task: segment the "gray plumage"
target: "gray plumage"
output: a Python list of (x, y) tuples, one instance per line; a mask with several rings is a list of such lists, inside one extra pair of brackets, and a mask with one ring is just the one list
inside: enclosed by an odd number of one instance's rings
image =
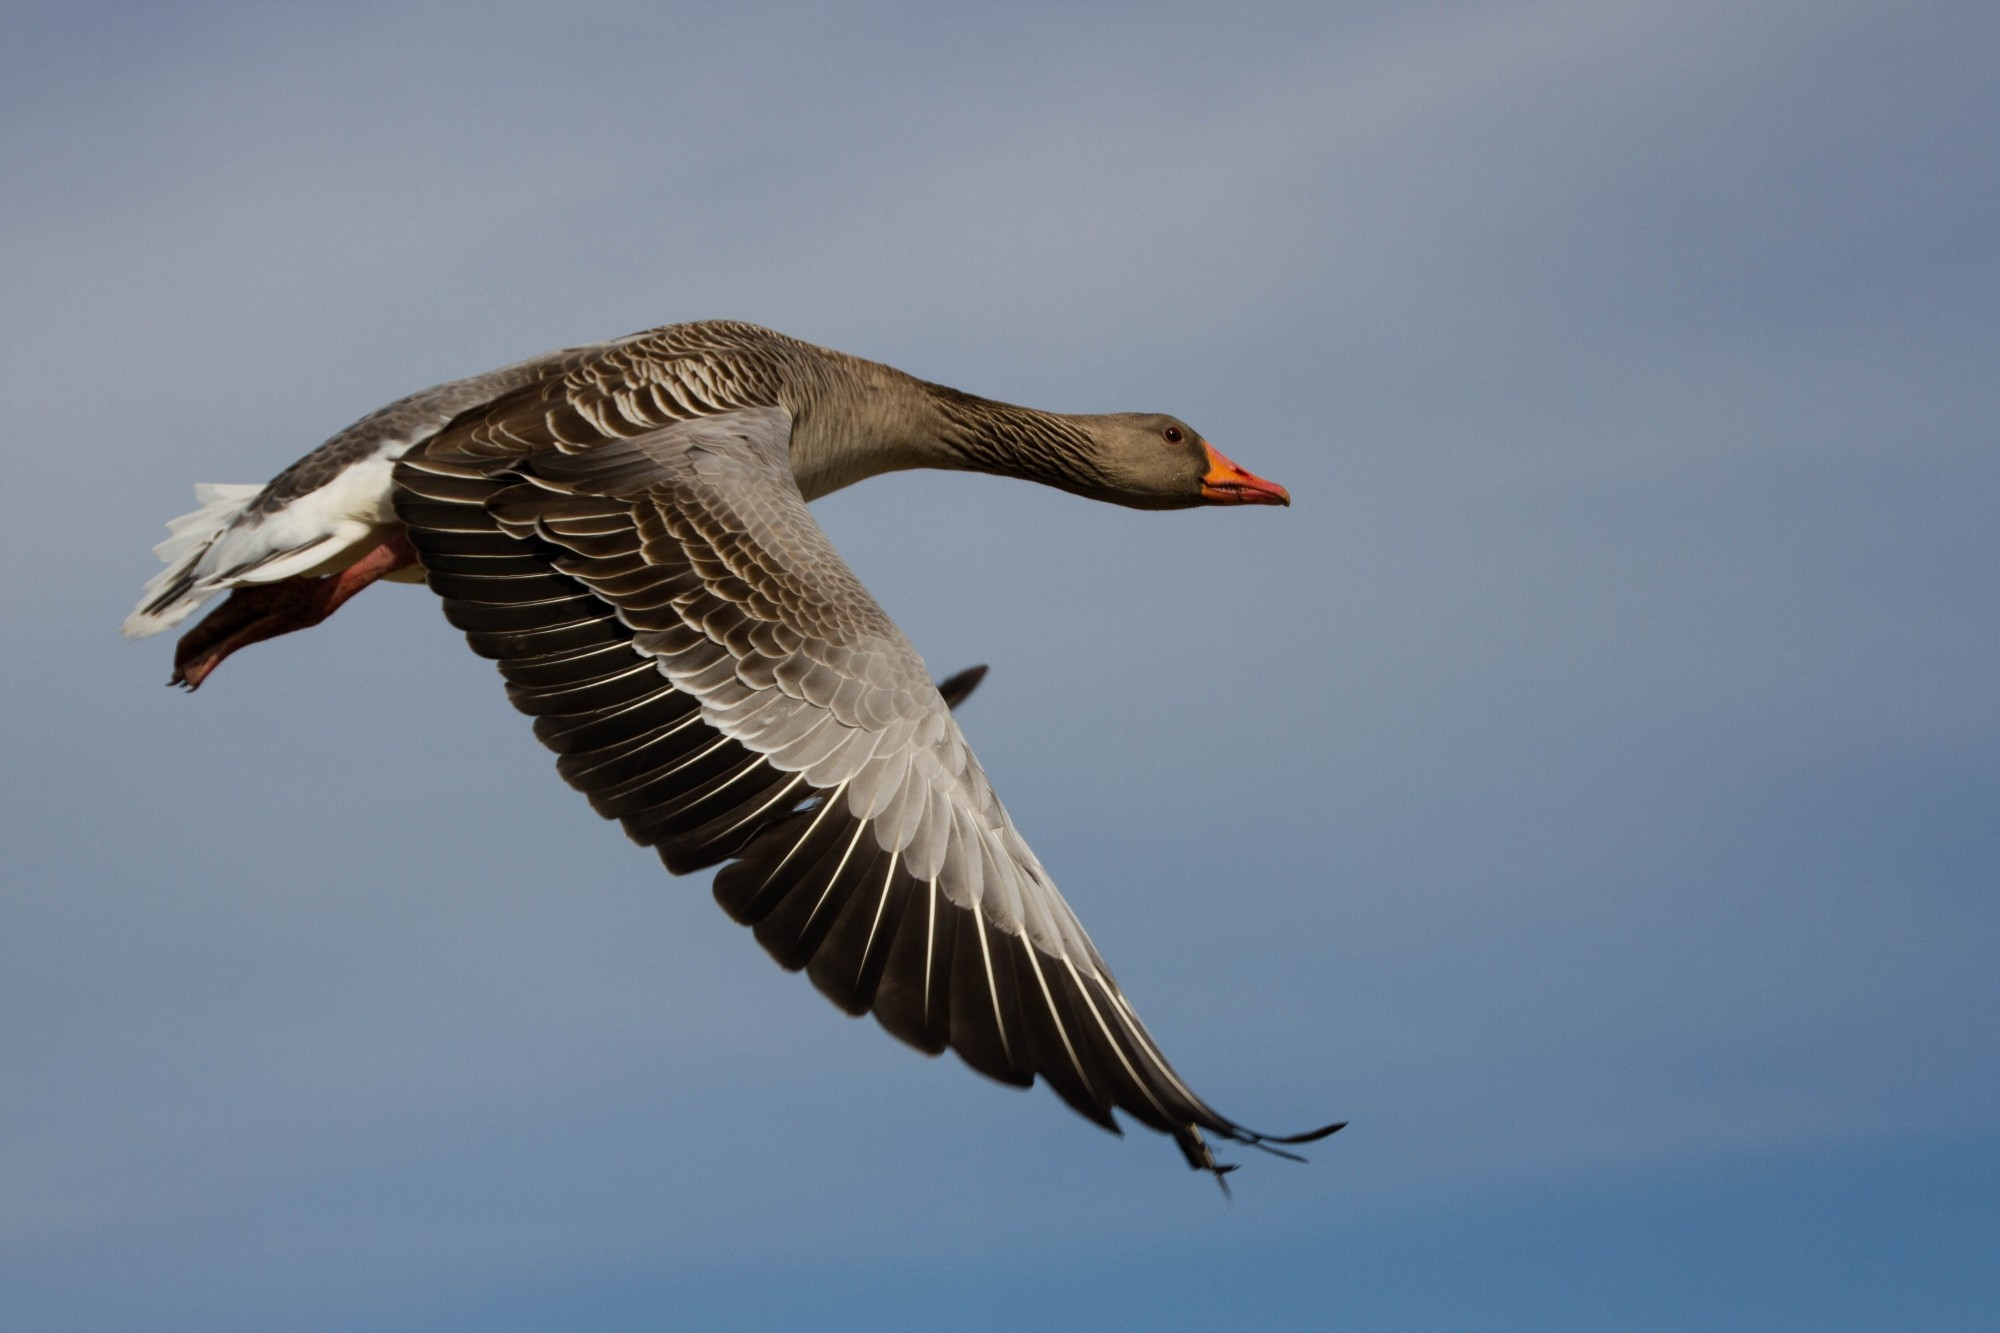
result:
[[(1077, 1111), (1116, 1131), (1115, 1108), (1174, 1138), (1193, 1165), (1220, 1173), (1203, 1131), (1260, 1147), (1323, 1135), (1275, 1139), (1241, 1128), (1198, 1099), (1169, 1065), (993, 791), (920, 656), (831, 547), (805, 502), (870, 475), (915, 465), (1001, 472), (1144, 508), (1198, 503), (1200, 479), (1218, 456), (1174, 419), (1130, 414), (1074, 418), (992, 403), (746, 324), (679, 325), (559, 353), (411, 396), (346, 429), (241, 505), (209, 539), (255, 557), (257, 531), (336, 494), (377, 460), (388, 469), (378, 527), (400, 525), (448, 616), (500, 670), (566, 779), (678, 874), (719, 863), (715, 896), (784, 966), (799, 969), (848, 1013), (873, 1012), (892, 1033), (928, 1052), (953, 1047), (979, 1071), (1018, 1085), (1043, 1077)], [(183, 569), (134, 614), (173, 623), (187, 600), (243, 577), (177, 549)]]

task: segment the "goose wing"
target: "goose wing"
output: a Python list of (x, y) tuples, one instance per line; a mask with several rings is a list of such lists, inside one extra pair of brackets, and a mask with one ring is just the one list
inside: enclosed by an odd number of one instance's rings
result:
[(1193, 1166), (1219, 1171), (1202, 1131), (1252, 1144), (1286, 1142), (1238, 1127), (1195, 1095), (1165, 1059), (1069, 908), (999, 802), (920, 657), (838, 555), (809, 512), (789, 467), (790, 418), (785, 408), (607, 378), (602, 366), (531, 385), (467, 414), (405, 454), (395, 468), (395, 505), (450, 620), (498, 667), (567, 781), (678, 874), (727, 861), (714, 880), (715, 897), (785, 968), (799, 970), (849, 1014), (872, 1012), (893, 1035), (931, 1054), (950, 1047), (979, 1072), (1022, 1087), (1041, 1077), (1076, 1111), (1116, 1133), (1115, 1108), (1175, 1139)]

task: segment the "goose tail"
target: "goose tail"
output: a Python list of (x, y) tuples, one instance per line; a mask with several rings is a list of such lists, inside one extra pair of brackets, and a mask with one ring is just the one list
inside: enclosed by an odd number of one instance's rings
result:
[(178, 624), (219, 589), (202, 578), (202, 562), (217, 540), (242, 514), (264, 488), (260, 485), (200, 484), (194, 487), (199, 508), (168, 523), (169, 537), (154, 548), (154, 553), (167, 566), (145, 585), (139, 602), (120, 629), (126, 637), (139, 638), (157, 634)]

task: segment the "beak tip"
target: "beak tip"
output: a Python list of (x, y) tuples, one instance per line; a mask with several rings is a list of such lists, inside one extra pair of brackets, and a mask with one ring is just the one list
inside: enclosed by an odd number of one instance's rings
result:
[(1208, 502), (1216, 504), (1259, 504), (1289, 507), (1291, 502), (1289, 491), (1285, 487), (1257, 476), (1227, 458), (1204, 441), (1211, 467), (1203, 479), (1202, 495)]

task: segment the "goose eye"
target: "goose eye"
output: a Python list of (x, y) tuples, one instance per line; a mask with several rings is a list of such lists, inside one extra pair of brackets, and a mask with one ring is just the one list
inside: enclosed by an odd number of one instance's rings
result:
[(1184, 439), (1183, 432), (1176, 426), (1168, 426), (1163, 433), (1165, 440), (1170, 443), (1179, 443)]

